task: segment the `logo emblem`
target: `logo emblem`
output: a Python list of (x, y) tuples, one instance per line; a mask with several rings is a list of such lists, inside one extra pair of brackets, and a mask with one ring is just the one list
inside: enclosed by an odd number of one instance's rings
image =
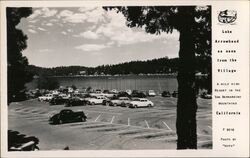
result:
[(220, 11), (218, 17), (218, 21), (221, 23), (230, 24), (236, 21), (237, 17), (237, 12), (234, 10), (223, 10), (225, 11)]

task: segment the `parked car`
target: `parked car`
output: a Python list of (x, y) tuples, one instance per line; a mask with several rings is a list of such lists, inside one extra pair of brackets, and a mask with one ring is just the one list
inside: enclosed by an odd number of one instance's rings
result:
[(161, 95), (163, 97), (171, 97), (171, 93), (168, 91), (163, 91)]
[(87, 103), (87, 101), (85, 99), (77, 97), (72, 97), (74, 98), (70, 98), (67, 102), (65, 106), (68, 107), (73, 106), (77, 106), (86, 105)]
[(100, 89), (96, 89), (96, 90), (90, 93), (90, 96), (99, 96), (103, 95), (102, 91)]
[(112, 100), (109, 102), (108, 101), (106, 105), (115, 106), (125, 106), (131, 102), (130, 98), (126, 97), (119, 97), (118, 99)]
[(134, 97), (139, 98), (144, 98), (147, 96), (142, 92), (137, 90), (133, 90), (131, 96), (131, 97), (136, 98)]
[(28, 136), (22, 133), (17, 132), (19, 131), (8, 130), (8, 151), (32, 151), (39, 150), (38, 143), (39, 145), (39, 139), (37, 137), (33, 136)]
[(30, 99), (38, 98), (38, 97), (42, 96), (42, 95), (38, 89), (34, 90), (30, 90), (25, 93), (27, 98)]
[(104, 90), (102, 94), (104, 96), (108, 98), (111, 98), (115, 96), (116, 94), (112, 92), (111, 92), (108, 90)]
[(125, 92), (130, 95), (132, 94), (132, 90), (128, 89), (125, 91)]
[(102, 90), (101, 89), (97, 89), (96, 88), (95, 93), (102, 93)]
[(46, 95), (38, 97), (38, 100), (41, 101), (50, 101), (53, 97), (55, 95), (51, 94), (46, 94)]
[(69, 99), (70, 97), (71, 96), (63, 93), (62, 93), (57, 96), (59, 96), (63, 98), (64, 99)]
[(200, 98), (207, 99), (212, 99), (212, 95), (205, 92), (203, 92), (200, 96), (202, 97)]
[(118, 92), (118, 90), (114, 89), (112, 89), (111, 92), (117, 94)]
[(99, 104), (103, 104), (104, 100), (108, 100), (108, 98), (104, 96), (95, 96), (97, 97), (88, 99), (88, 104), (93, 105)]
[(109, 98), (104, 100), (103, 99), (102, 105), (104, 105), (109, 106), (110, 104), (111, 99)]
[(178, 96), (178, 91), (174, 91), (172, 94), (172, 98), (173, 97), (177, 98)]
[(69, 109), (64, 109), (62, 110), (58, 113), (54, 115), (49, 118), (49, 123), (52, 124), (60, 124), (74, 122), (85, 122), (87, 120), (87, 116), (85, 115), (83, 111), (79, 111), (75, 112)]
[(132, 96), (130, 95), (126, 92), (125, 91), (121, 91), (120, 92), (119, 91), (117, 95), (116, 95), (118, 100), (119, 97), (126, 97), (130, 98)]
[(54, 97), (51, 99), (49, 103), (51, 104), (49, 105), (58, 105), (63, 104), (68, 100), (66, 99), (65, 99), (59, 96), (55, 96), (57, 97)]
[(154, 106), (153, 102), (145, 98), (135, 98), (137, 99), (133, 99), (133, 101), (132, 101), (127, 105), (131, 108), (135, 108), (144, 107), (153, 107)]
[(147, 93), (148, 96), (152, 97), (156, 96), (156, 94), (154, 90), (148, 90)]

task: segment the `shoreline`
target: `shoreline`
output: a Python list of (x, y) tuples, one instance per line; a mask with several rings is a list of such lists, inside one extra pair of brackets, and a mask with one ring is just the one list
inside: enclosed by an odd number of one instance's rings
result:
[[(64, 76), (47, 76), (50, 78), (76, 78), (83, 77), (90, 78), (105, 77), (115, 78), (120, 77), (160, 77), (158, 76), (163, 77), (177, 77), (177, 74), (137, 74), (139, 75), (135, 74), (130, 74), (126, 75), (120, 74), (118, 75), (80, 75)], [(38, 76), (37, 78), (39, 78)]]

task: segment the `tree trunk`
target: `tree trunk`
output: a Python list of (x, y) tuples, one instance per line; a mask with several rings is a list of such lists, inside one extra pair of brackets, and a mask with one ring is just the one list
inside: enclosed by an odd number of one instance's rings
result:
[(177, 141), (177, 149), (197, 149), (196, 117), (197, 105), (196, 101), (195, 80), (195, 59), (194, 44), (193, 35), (190, 27), (186, 24), (183, 28), (179, 30), (180, 32), (180, 36), (179, 40), (180, 44), (179, 57), (179, 67), (177, 79), (178, 81), (178, 90), (177, 113), (177, 117), (176, 124), (178, 140)]

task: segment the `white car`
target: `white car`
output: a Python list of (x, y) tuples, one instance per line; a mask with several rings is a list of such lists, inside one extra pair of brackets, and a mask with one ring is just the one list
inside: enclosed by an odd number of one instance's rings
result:
[(147, 95), (149, 96), (153, 96), (151, 97), (156, 96), (156, 94), (154, 90), (148, 90)]
[(132, 90), (128, 89), (126, 91), (127, 94), (131, 95), (132, 94)]
[(115, 94), (113, 93), (102, 93), (102, 95), (108, 98), (111, 98), (115, 96)]
[(147, 99), (143, 98), (135, 98), (137, 99), (132, 99), (134, 100), (129, 103), (129, 107), (133, 108), (144, 107), (153, 107), (154, 105), (155, 104), (151, 101)]
[(104, 96), (95, 96), (97, 97), (88, 99), (88, 103), (92, 105), (101, 104), (102, 104), (104, 100), (108, 100), (109, 99)]
[(52, 94), (45, 94), (47, 95), (38, 97), (38, 100), (41, 101), (49, 101), (55, 96)]
[(131, 101), (128, 97), (119, 97), (118, 99), (112, 100), (111, 100), (109, 104), (113, 106), (124, 106), (128, 105)]

